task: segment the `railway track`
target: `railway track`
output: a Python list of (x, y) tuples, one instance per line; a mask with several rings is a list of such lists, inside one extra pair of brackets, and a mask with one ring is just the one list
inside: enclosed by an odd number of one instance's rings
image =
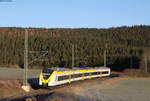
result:
[(70, 87), (82, 84), (83, 83), (87, 83), (91, 82), (92, 84), (92, 81), (97, 81), (97, 80), (101, 81), (105, 81), (105, 80), (113, 78), (115, 76), (111, 76), (111, 75), (107, 77), (97, 78), (90, 79), (84, 80), (73, 82), (70, 83), (57, 86), (44, 88), (41, 88), (37, 90), (32, 91), (27, 93), (23, 93), (12, 96), (8, 96), (10, 97), (0, 99), (0, 101), (25, 101), (25, 99), (30, 98), (37, 98), (38, 96), (45, 95), (49, 95), (57, 91), (58, 91), (63, 88), (68, 87), (66, 88)]

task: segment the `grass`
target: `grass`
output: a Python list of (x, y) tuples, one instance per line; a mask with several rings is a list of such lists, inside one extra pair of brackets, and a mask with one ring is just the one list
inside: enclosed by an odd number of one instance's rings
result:
[(136, 77), (150, 77), (150, 73), (144, 73), (146, 72), (140, 69), (127, 69), (123, 71), (123, 73), (125, 76)]
[(6, 97), (11, 96), (24, 92), (21, 88), (20, 84), (18, 80), (0, 80), (0, 97)]

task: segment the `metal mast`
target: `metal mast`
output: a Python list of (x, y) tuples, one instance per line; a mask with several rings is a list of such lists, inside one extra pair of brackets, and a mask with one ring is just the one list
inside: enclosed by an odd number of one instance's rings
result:
[(25, 42), (24, 43), (25, 45), (24, 50), (25, 48), (24, 53), (24, 84), (26, 87), (27, 83), (27, 80), (28, 76), (27, 78), (28, 68), (28, 31), (29, 30), (25, 29)]
[(107, 47), (107, 43), (105, 46), (104, 55), (104, 67), (106, 67), (106, 55), (107, 49), (106, 51)]
[(147, 57), (145, 53), (144, 58), (145, 69), (145, 73), (149, 72), (147, 70), (148, 67), (147, 64)]
[(74, 45), (72, 43), (72, 68), (74, 68)]
[[(29, 64), (34, 63), (32, 62), (36, 61), (44, 56), (48, 54), (48, 51), (33, 51), (29, 52), (28, 49), (28, 29), (25, 29), (25, 34), (24, 47), (24, 77), (23, 84), (22, 88), (26, 91), (29, 92), (30, 90), (30, 86), (28, 84), (28, 68)], [(44, 54), (40, 56), (35, 58), (34, 60), (29, 63), (28, 60), (28, 53), (40, 53), (41, 52)]]

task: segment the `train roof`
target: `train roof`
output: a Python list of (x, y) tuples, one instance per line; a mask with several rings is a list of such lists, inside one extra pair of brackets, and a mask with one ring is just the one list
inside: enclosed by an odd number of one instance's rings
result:
[(93, 69), (110, 69), (107, 67), (102, 67), (104, 66), (100, 67), (96, 67), (90, 68), (92, 67), (79, 68), (73, 68), (71, 69), (63, 67), (57, 67), (45, 68), (47, 69), (55, 71), (65, 71), (76, 70), (80, 70)]

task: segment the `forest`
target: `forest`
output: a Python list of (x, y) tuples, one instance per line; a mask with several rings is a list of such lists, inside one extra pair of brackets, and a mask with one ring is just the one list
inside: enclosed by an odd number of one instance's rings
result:
[[(144, 66), (144, 60), (143, 56), (147, 58), (148, 62), (148, 69), (150, 72), (150, 65), (149, 52), (150, 42), (150, 26), (146, 25), (140, 25), (138, 26), (129, 26), (131, 27), (125, 26), (120, 27), (104, 28), (31, 28), (9, 27), (1, 27), (0, 30), (0, 66), (18, 66), (23, 68), (24, 60), (24, 49), (25, 29), (27, 29), (29, 34), (29, 62), (30, 68), (37, 66), (36, 68), (51, 67), (65, 67), (72, 68), (72, 50), (74, 53), (74, 67), (86, 68), (87, 67), (98, 67), (104, 65), (104, 54), (106, 51), (106, 64), (110, 67), (115, 70), (122, 70), (128, 68), (141, 68), (141, 66)], [(46, 50), (48, 53), (44, 54)], [(36, 58), (40, 58), (35, 61)]]

